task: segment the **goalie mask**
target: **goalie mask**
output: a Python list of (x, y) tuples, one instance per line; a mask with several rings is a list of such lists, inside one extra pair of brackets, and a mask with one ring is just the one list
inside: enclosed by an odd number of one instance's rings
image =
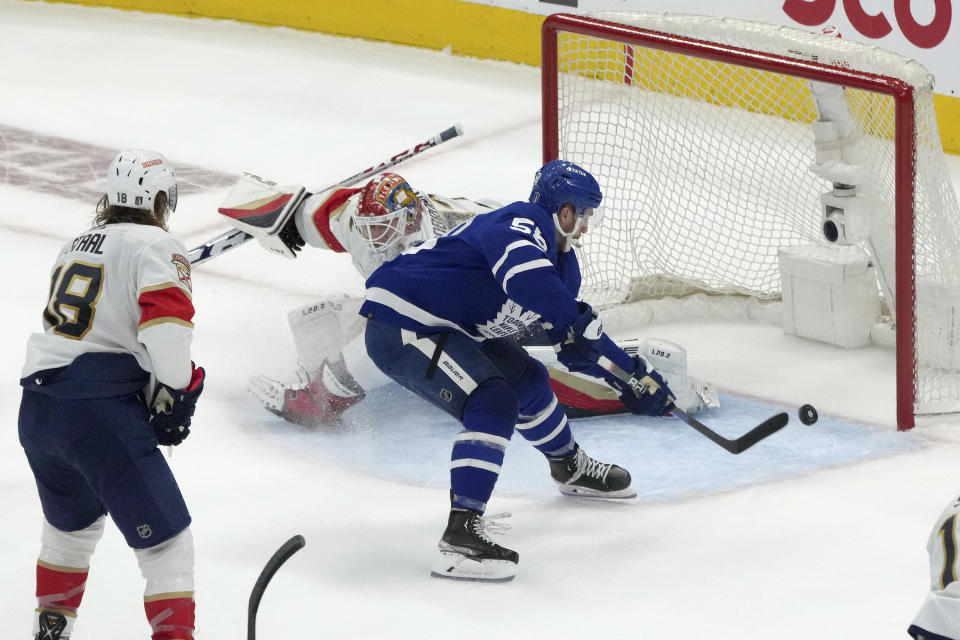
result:
[(117, 154), (108, 169), (106, 197), (109, 205), (153, 211), (157, 193), (165, 193), (168, 211), (175, 211), (177, 203), (177, 187), (174, 169), (167, 164), (163, 155), (154, 151), (140, 150), (124, 150)]
[(353, 223), (354, 227), (375, 252), (383, 252), (398, 244), (406, 236), (419, 230), (421, 219), (421, 204), (417, 195), (403, 177), (394, 173), (384, 173), (367, 183), (361, 191), (358, 207), (353, 214)]

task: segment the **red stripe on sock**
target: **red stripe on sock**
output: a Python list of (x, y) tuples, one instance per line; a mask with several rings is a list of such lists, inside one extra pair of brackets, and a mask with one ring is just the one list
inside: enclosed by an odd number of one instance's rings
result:
[(144, 601), (144, 607), (152, 632), (151, 640), (194, 640), (195, 618), (195, 603), (193, 597), (177, 597), (148, 601)]
[(36, 592), (39, 608), (56, 610), (75, 613), (81, 602), (85, 587), (88, 571), (60, 571), (37, 564), (36, 576)]

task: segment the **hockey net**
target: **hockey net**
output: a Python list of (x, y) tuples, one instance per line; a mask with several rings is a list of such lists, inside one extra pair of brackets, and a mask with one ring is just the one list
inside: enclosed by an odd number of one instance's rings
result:
[[(901, 429), (914, 426), (914, 414), (960, 411), (960, 213), (939, 139), (933, 104), (933, 77), (920, 64), (876, 47), (790, 28), (694, 15), (599, 13), (592, 16), (555, 15), (547, 19), (543, 30), (544, 161), (559, 157), (582, 165), (598, 177), (604, 190), (604, 223), (586, 236), (582, 247), (583, 296), (597, 307), (638, 300), (678, 299), (704, 293), (758, 302), (781, 299), (778, 251), (784, 247), (816, 243), (836, 249), (866, 252), (878, 264), (879, 286), (897, 345), (897, 422)], [(822, 231), (822, 196), (833, 185), (810, 169), (817, 162), (813, 124), (820, 118), (813, 87), (839, 87), (855, 129), (846, 139), (854, 140), (878, 204), (871, 216), (869, 240), (841, 249), (827, 242)]]

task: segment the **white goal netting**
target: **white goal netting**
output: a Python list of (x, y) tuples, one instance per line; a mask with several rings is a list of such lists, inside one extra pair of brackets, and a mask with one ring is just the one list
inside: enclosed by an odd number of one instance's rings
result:
[[(635, 300), (685, 297), (697, 292), (775, 301), (781, 297), (777, 252), (786, 246), (823, 243), (821, 196), (832, 184), (814, 173), (815, 139), (812, 124), (819, 116), (810, 81), (791, 75), (791, 68), (759, 70), (731, 62), (628, 44), (614, 31), (591, 37), (567, 30), (558, 33), (556, 57), (558, 156), (581, 164), (597, 176), (605, 192), (603, 224), (586, 235), (583, 250), (583, 296), (599, 307)], [(913, 87), (915, 116), (914, 192), (912, 200), (915, 301), (914, 411), (918, 413), (960, 411), (960, 319), (953, 318), (960, 306), (960, 214), (940, 143), (933, 103), (933, 78), (920, 64), (891, 52), (838, 37), (737, 20), (697, 16), (607, 12), (591, 16), (600, 20), (773, 55), (797, 61), (820, 63), (849, 74), (864, 73), (898, 79)], [(854, 140), (878, 203), (870, 219), (870, 241), (857, 247), (876, 261), (888, 313), (904, 294), (896, 294), (895, 228), (897, 199), (907, 192), (896, 182), (896, 139), (905, 132), (896, 126), (894, 98), (880, 93), (845, 87), (842, 97), (855, 129), (847, 139)]]

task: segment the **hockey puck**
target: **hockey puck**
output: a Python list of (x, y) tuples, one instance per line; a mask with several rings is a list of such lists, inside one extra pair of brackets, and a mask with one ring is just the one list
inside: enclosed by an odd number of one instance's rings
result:
[(805, 404), (799, 408), (798, 412), (800, 421), (806, 425), (811, 425), (817, 422), (818, 418), (818, 412), (811, 404)]

